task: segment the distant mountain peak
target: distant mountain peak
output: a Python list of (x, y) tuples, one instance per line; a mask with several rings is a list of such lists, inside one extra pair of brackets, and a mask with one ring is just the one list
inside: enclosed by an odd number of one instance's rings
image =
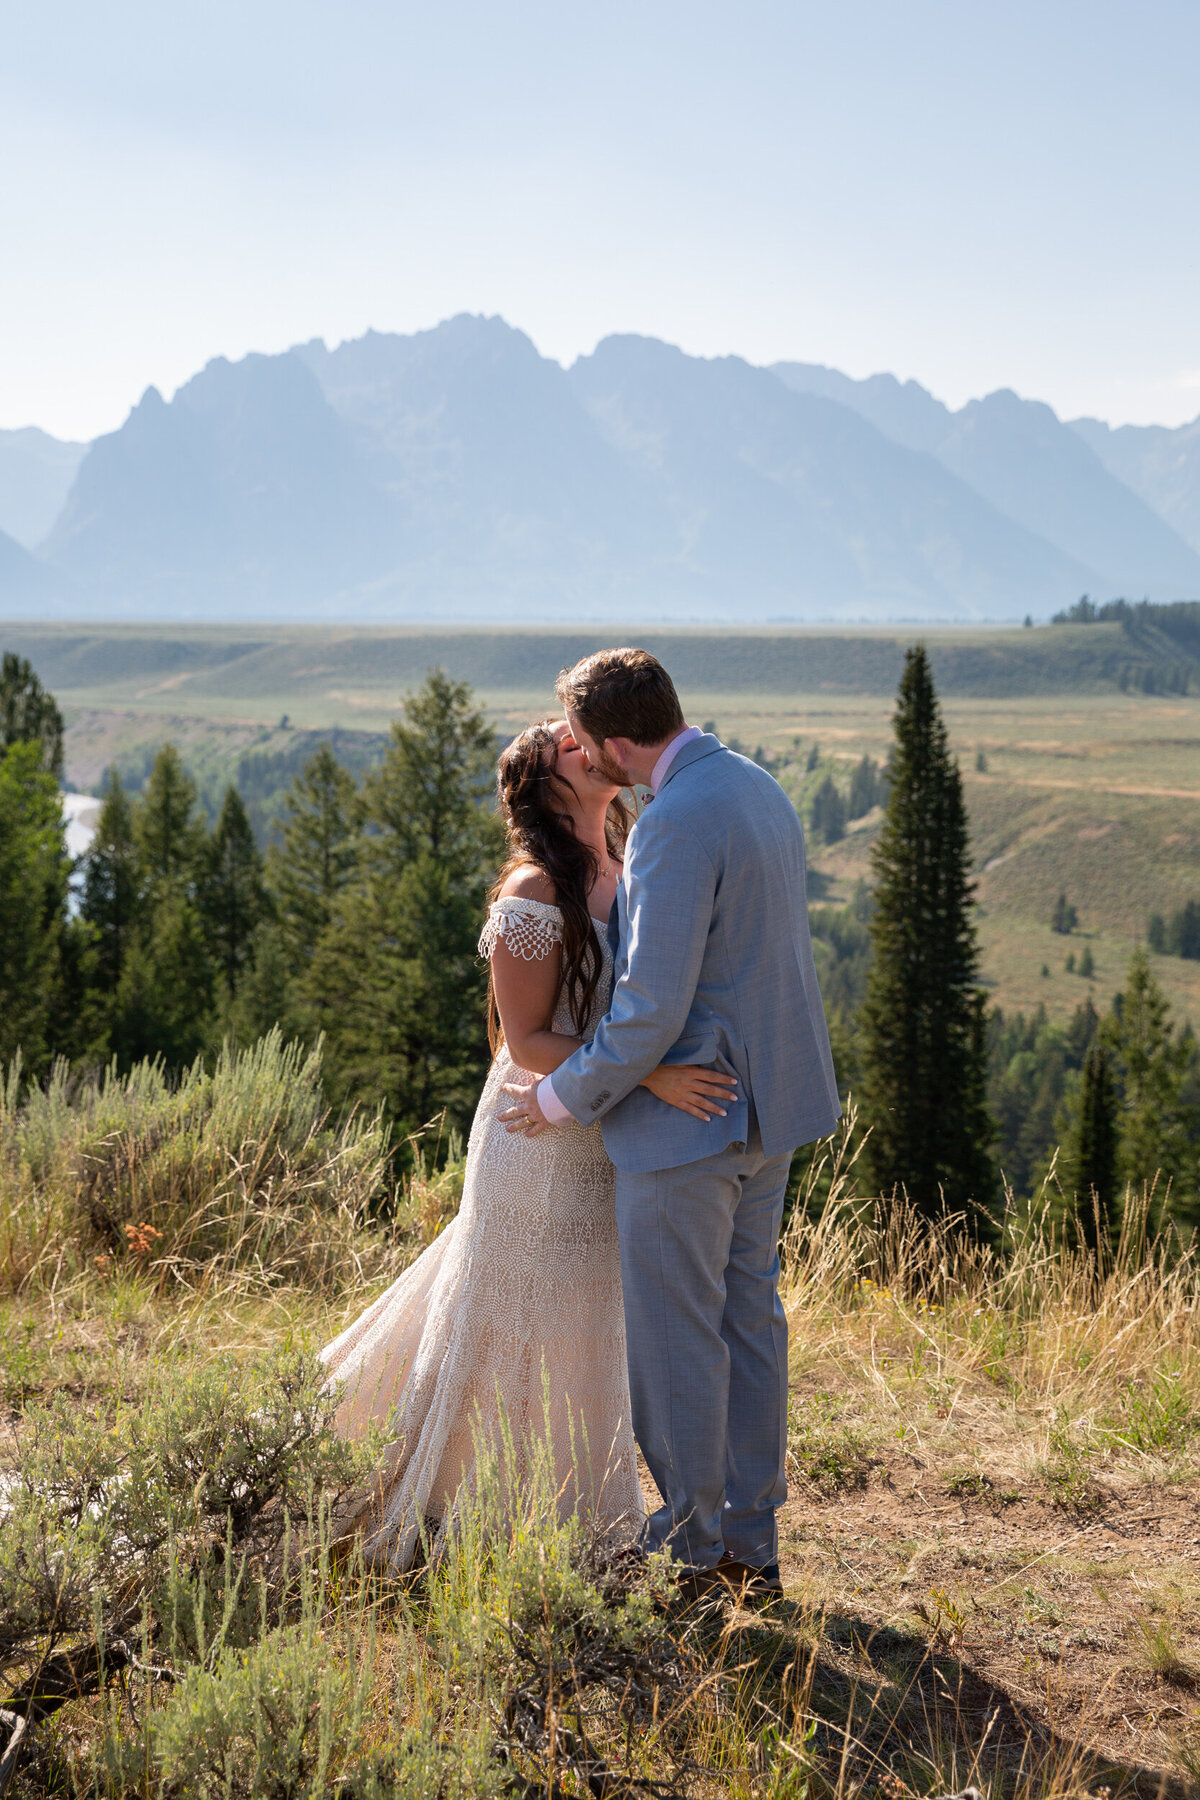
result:
[(1022, 399), (1011, 387), (999, 388), (953, 412), (915, 383), (898, 384), (891, 376), (876, 376), (860, 382), (815, 365), (777, 364), (773, 372), (793, 390), (817, 394), (851, 408), (896, 442), (931, 454), (1000, 511), (1100, 574), (1101, 584), (1115, 592), (1153, 590), (1157, 598), (1172, 599), (1200, 589), (1200, 560), (1191, 544), (1094, 454), (1080, 455), (1083, 435), (1064, 425), (1047, 403)]
[(883, 372), (858, 381), (821, 364), (783, 363), (766, 370), (736, 355), (702, 358), (646, 334), (611, 333), (566, 370), (500, 315), (463, 312), (411, 335), (371, 329), (332, 348), (319, 336), (279, 353), (213, 358), (168, 400), (149, 386), (122, 426), (87, 449), (0, 432), (0, 530), (25, 472), (48, 468), (40, 503), (56, 521), (38, 560), (0, 542), (0, 603), (43, 579), (73, 580), (81, 604), (148, 615), (521, 620), (592, 616), (656, 619), (1003, 618), (1057, 610), (1079, 593), (1200, 594), (1200, 559), (1186, 543), (1190, 505), (1200, 514), (1200, 432), (1132, 437), (1082, 422), (1063, 426), (1050, 407), (1002, 387), (954, 412), (916, 381)]
[(86, 449), (86, 444), (57, 439), (33, 426), (10, 431), (0, 430), (0, 530), (28, 551), (46, 539), (63, 505)]

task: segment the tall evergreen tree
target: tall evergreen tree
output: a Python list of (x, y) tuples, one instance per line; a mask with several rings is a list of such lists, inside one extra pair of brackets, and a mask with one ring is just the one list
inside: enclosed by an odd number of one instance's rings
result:
[(142, 885), (133, 829), (133, 809), (116, 769), (110, 769), (105, 780), (103, 800), (94, 836), (83, 859), (83, 887), (80, 912), (94, 933), (93, 979), (103, 994), (111, 996), (116, 992), (124, 962), (134, 940), (142, 910)]
[(294, 956), (306, 962), (316, 942), (329, 924), (338, 899), (356, 874), (359, 832), (358, 791), (353, 777), (325, 743), (321, 745), (296, 777), (285, 802), (282, 843), (269, 857), (269, 875), (280, 928)]
[(826, 775), (813, 795), (810, 811), (810, 824), (814, 832), (820, 835), (828, 845), (839, 841), (845, 834), (846, 810), (845, 801), (830, 775)]
[(134, 810), (134, 839), (143, 881), (151, 902), (165, 889), (182, 890), (193, 896), (203, 868), (206, 834), (204, 822), (198, 808), (195, 785), (186, 770), (174, 745), (167, 743), (157, 752), (146, 787)]
[(233, 995), (223, 1004), (221, 1024), (223, 1034), (240, 1044), (251, 1044), (278, 1025), (287, 1038), (312, 1039), (319, 1028), (299, 1002), (294, 959), (276, 919), (269, 917), (259, 926), (252, 941), (250, 956)]
[(232, 997), (252, 957), (256, 933), (271, 907), (264, 880), (263, 865), (243, 802), (235, 786), (228, 785), (218, 820), (206, 847), (200, 889), (202, 915), (212, 961), (224, 982), (226, 999)]
[(12, 652), (5, 652), (0, 663), (0, 750), (5, 750), (14, 744), (32, 742), (39, 746), (43, 768), (61, 781), (63, 770), (63, 720), (54, 697), (45, 690), (30, 663)]
[(196, 789), (174, 746), (167, 743), (157, 754), (145, 789), (132, 808), (132, 832), (141, 900), (135, 939), (123, 956), (111, 1026), (111, 1048), (124, 1066), (144, 1056), (161, 1056), (172, 1067), (191, 1061), (209, 1042), (213, 1027), (214, 972), (200, 908), (201, 890), (207, 859), (207, 832), (197, 804)]
[(969, 839), (960, 775), (949, 749), (926, 652), (919, 646), (907, 652), (894, 722), (895, 745), (889, 773), (890, 787), (882, 831), (872, 856), (876, 881), (871, 927), (873, 958), (862, 1015), (863, 1101), (871, 1133), (866, 1145), (868, 1168), (877, 1192), (888, 1193), (899, 1184), (922, 1211), (933, 1214), (942, 1204), (989, 1206), (996, 1182), (988, 1151), (993, 1132), (986, 1105), (986, 1055), (969, 864)]
[(855, 767), (852, 773), (846, 809), (846, 818), (853, 820), (865, 815), (880, 801), (882, 784), (876, 766), (868, 754), (864, 753), (863, 757)]
[(1058, 934), (1069, 935), (1076, 929), (1078, 922), (1077, 909), (1067, 898), (1065, 893), (1060, 893), (1052, 913), (1051, 928)]
[(459, 1126), (468, 1122), (486, 1064), (485, 981), (475, 952), (487, 887), (501, 852), (503, 834), (489, 801), (494, 769), (493, 735), (467, 688), (435, 670), (406, 705), (383, 764), (366, 782), (364, 835), (359, 878), (344, 890), (301, 986), (313, 1015), (327, 1021), (332, 1077), (347, 1091), (382, 1093), (403, 1131), (420, 1127), (444, 1107)]
[(1171, 1186), (1169, 1210), (1174, 1217), (1190, 1216), (1196, 1211), (1196, 1140), (1200, 1123), (1185, 1106), (1184, 1083), (1192, 1053), (1191, 1039), (1174, 1029), (1166, 996), (1155, 978), (1145, 948), (1139, 945), (1133, 953), (1124, 986), (1103, 1026), (1104, 1041), (1111, 1050), (1120, 1097), (1119, 1181), (1139, 1188), (1158, 1177), (1157, 1196), (1160, 1209)]
[(125, 1067), (144, 1057), (161, 1057), (171, 1069), (187, 1065), (207, 1048), (213, 1035), (213, 969), (198, 908), (193, 900), (177, 886), (162, 891), (144, 929), (126, 957), (117, 994), (112, 1040), (113, 1051)]
[(391, 741), (382, 765), (368, 774), (364, 784), (365, 817), (368, 828), (368, 854), (379, 872), (398, 872), (419, 858), (429, 857), (469, 882), (481, 879), (481, 858), (490, 859), (502, 843), (502, 833), (493, 807), (496, 741), (484, 713), (478, 708), (468, 684), (451, 681), (441, 669), (433, 669), (418, 692), (407, 699), (402, 721), (392, 726)]
[(1171, 954), (1187, 959), (1200, 960), (1200, 901), (1190, 900), (1172, 917), (1168, 940), (1168, 947)]
[(0, 1066), (21, 1052), (26, 1072), (42, 1073), (58, 1045), (54, 1025), (59, 1006), (70, 862), (66, 852), (60, 792), (55, 775), (46, 768), (43, 744), (34, 740), (17, 740), (0, 755)]
[(1093, 1252), (1111, 1243), (1115, 1235), (1118, 1182), (1117, 1166), (1119, 1145), (1116, 1089), (1112, 1078), (1111, 1053), (1106, 1045), (1094, 1038), (1087, 1051), (1081, 1076), (1074, 1127), (1069, 1145), (1069, 1172), (1072, 1176), (1078, 1219), (1086, 1243)]

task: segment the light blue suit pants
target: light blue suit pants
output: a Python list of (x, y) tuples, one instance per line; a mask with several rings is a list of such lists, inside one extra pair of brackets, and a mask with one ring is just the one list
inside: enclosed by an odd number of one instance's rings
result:
[(713, 1567), (724, 1552), (758, 1568), (777, 1559), (776, 1511), (786, 1496), (787, 1324), (778, 1293), (778, 1239), (791, 1156), (765, 1157), (752, 1114), (747, 1145), (736, 1142), (706, 1159), (656, 1173), (616, 1173), (616, 1195), (634, 1432), (665, 1504), (648, 1521), (648, 1543), (699, 1569)]

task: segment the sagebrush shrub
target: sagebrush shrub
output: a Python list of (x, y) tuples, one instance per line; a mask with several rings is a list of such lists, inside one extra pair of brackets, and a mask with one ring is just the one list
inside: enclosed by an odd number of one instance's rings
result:
[(210, 1667), (190, 1667), (163, 1706), (150, 1713), (143, 1733), (131, 1735), (112, 1717), (100, 1756), (109, 1783), (119, 1791), (150, 1774), (154, 1789), (165, 1795), (194, 1796), (196, 1800), (313, 1800), (329, 1792), (329, 1778), (361, 1727), (362, 1702), (371, 1674), (370, 1653), (353, 1668), (324, 1640), (312, 1617), (272, 1631), (246, 1649), (225, 1648)]
[(190, 1643), (196, 1655), (212, 1642), (212, 1620), (232, 1619), (231, 1604), (248, 1558), (277, 1558), (285, 1542), (319, 1516), (322, 1498), (351, 1486), (373, 1466), (379, 1450), (374, 1438), (352, 1447), (333, 1430), (337, 1391), (326, 1387), (324, 1366), (308, 1353), (275, 1353), (248, 1360), (227, 1354), (196, 1363), (161, 1364), (140, 1402), (117, 1405), (110, 1417), (88, 1414), (63, 1395), (26, 1411), (17, 1440), (15, 1464), (8, 1479), (0, 1541), (0, 1652), (12, 1659), (98, 1629), (107, 1634), (169, 1626), (174, 1651)]
[(210, 1069), (200, 1059), (174, 1083), (159, 1062), (146, 1061), (122, 1075), (114, 1064), (103, 1075), (79, 1080), (60, 1062), (45, 1087), (22, 1092), (19, 1065), (0, 1084), (0, 1276), (14, 1290), (50, 1264), (107, 1270), (131, 1263), (160, 1283), (239, 1276), (245, 1282), (331, 1287), (387, 1271), (396, 1257), (384, 1236), (365, 1227), (385, 1209), (390, 1193), (388, 1137), (381, 1115), (332, 1119), (321, 1087), (321, 1048), (284, 1042), (277, 1028), (245, 1050), (223, 1049)]

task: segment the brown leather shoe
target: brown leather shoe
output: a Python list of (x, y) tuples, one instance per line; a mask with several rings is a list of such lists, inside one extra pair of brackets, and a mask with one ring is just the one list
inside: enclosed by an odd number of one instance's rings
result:
[(714, 1573), (726, 1588), (739, 1600), (780, 1598), (784, 1592), (777, 1562), (760, 1568), (744, 1563), (726, 1553), (721, 1559)]
[(720, 1566), (707, 1569), (688, 1569), (679, 1574), (675, 1582), (675, 1592), (679, 1599), (689, 1605), (722, 1600), (726, 1597), (727, 1591)]

